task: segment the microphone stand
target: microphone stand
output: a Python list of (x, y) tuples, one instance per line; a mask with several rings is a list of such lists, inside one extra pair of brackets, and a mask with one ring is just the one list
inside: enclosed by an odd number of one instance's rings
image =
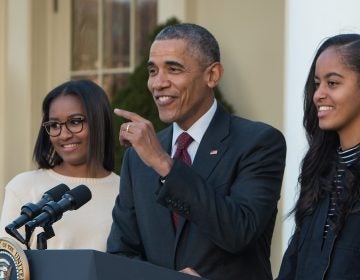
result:
[[(44, 231), (39, 233), (37, 236), (37, 249), (41, 249), (42, 250), (47, 249), (47, 240), (55, 236), (55, 234), (51, 223), (47, 223), (42, 227)], [(29, 224), (29, 223), (25, 225), (26, 237), (26, 238), (25, 242), (28, 249), (30, 249), (29, 243), (32, 235), (36, 226), (33, 225), (35, 224)]]
[(42, 250), (47, 249), (47, 240), (55, 236), (54, 230), (53, 229), (51, 225), (46, 225), (43, 227), (44, 231), (38, 234), (37, 237), (37, 249)]

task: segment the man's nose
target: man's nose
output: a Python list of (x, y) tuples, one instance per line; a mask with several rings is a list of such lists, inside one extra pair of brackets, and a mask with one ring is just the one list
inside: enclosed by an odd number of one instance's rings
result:
[(156, 90), (160, 90), (162, 89), (170, 86), (170, 82), (168, 76), (165, 74), (161, 72), (159, 72), (156, 76), (152, 78), (151, 84), (152, 88)]

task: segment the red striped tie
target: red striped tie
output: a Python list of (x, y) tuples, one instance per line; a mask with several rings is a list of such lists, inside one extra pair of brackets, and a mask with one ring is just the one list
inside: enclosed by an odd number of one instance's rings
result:
[[(180, 135), (177, 139), (177, 149), (173, 157), (175, 159), (179, 159), (186, 163), (189, 167), (192, 163), (190, 155), (189, 155), (187, 150), (188, 146), (192, 143), (193, 139), (188, 133), (184, 132), (180, 134)], [(176, 212), (172, 212), (172, 217), (175, 228), (177, 227), (179, 220), (179, 216)]]

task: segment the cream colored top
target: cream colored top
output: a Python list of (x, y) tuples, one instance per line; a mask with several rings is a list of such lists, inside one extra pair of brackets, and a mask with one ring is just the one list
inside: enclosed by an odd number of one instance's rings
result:
[[(0, 237), (11, 237), (5, 232), (5, 227), (20, 215), (21, 207), (30, 202), (34, 203), (38, 202), (46, 191), (62, 183), (66, 184), (71, 189), (82, 184), (87, 186), (90, 190), (92, 194), (91, 200), (78, 209), (65, 212), (60, 220), (53, 224), (55, 236), (47, 241), (47, 249), (93, 249), (106, 252), (106, 242), (110, 229), (112, 221), (112, 211), (116, 197), (119, 192), (120, 177), (114, 173), (102, 178), (81, 178), (64, 176), (57, 173), (50, 169), (40, 169), (22, 173), (14, 177), (7, 185), (5, 189), (5, 197), (0, 222)], [(31, 248), (36, 250), (36, 240), (37, 234), (43, 230), (40, 226), (33, 232), (31, 243)], [(18, 230), (25, 238), (25, 228), (24, 226)]]

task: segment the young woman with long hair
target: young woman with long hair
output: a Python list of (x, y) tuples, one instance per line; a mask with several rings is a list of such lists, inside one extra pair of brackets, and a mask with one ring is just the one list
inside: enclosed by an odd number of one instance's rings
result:
[(279, 275), (277, 280), (290, 279), (360, 279), (360, 166), (359, 162), (360, 152), (360, 34), (340, 34), (327, 39), (319, 48), (312, 63), (305, 86), (303, 123), (306, 131), (309, 148), (302, 162), (301, 171), (299, 178), (300, 192), (298, 200), (293, 210), (296, 225), (294, 234), (284, 256)]

